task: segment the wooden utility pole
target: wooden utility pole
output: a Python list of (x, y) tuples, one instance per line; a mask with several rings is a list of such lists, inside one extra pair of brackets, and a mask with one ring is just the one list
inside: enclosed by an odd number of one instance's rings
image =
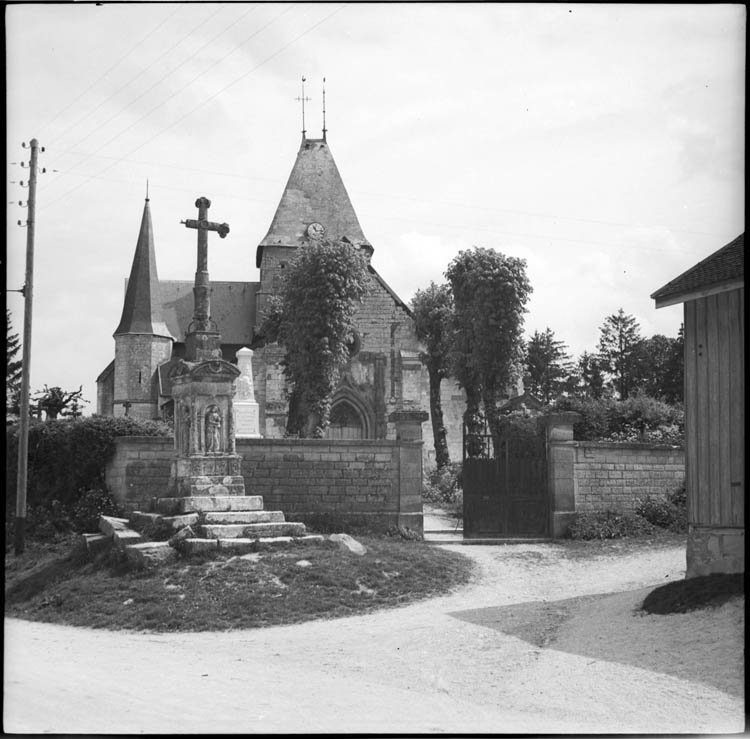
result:
[(27, 226), (26, 270), (23, 291), (25, 297), (22, 360), (22, 367), (18, 453), (18, 466), (15, 535), (15, 556), (22, 554), (25, 546), (26, 506), (27, 489), (29, 414), (30, 391), (29, 387), (32, 325), (33, 276), (35, 213), (38, 143), (35, 138), (30, 141), (31, 152)]

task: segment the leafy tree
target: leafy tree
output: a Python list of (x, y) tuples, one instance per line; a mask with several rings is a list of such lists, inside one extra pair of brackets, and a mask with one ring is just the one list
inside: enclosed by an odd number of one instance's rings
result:
[(19, 407), (22, 369), (22, 361), (16, 358), (21, 348), (21, 343), (18, 334), (13, 332), (11, 313), (6, 307), (6, 407), (7, 411), (17, 414), (21, 411)]
[(610, 375), (610, 381), (613, 388), (618, 394), (621, 400), (625, 400), (635, 388), (638, 375), (638, 347), (642, 339), (639, 325), (633, 315), (626, 315), (621, 307), (617, 313), (607, 317), (604, 323), (600, 328), (600, 337), (598, 347), (598, 354), (602, 369)]
[(683, 327), (681, 326), (677, 339), (658, 334), (643, 340), (637, 348), (637, 365), (638, 369), (637, 384), (648, 396), (655, 398), (662, 398), (669, 403), (681, 402), (683, 398), (684, 360), (684, 348)]
[(452, 294), (448, 285), (437, 285), (432, 281), (427, 289), (417, 291), (411, 302), (414, 318), (417, 337), (424, 343), (426, 350), (419, 355), (428, 372), (430, 393), (430, 405), (437, 469), (441, 470), (450, 463), (440, 395), (441, 380), (449, 375), (449, 358), (451, 347), (454, 311)]
[(342, 371), (349, 359), (355, 332), (354, 316), (358, 305), (368, 291), (369, 279), (367, 261), (360, 251), (347, 242), (332, 242), (321, 240), (300, 249), (290, 265), (280, 295), (280, 300), (273, 304), (264, 324), (267, 340), (275, 339), (285, 347), (284, 372), (292, 388), (287, 426), (288, 434), (322, 437), (329, 423), (332, 396), (341, 378)]
[(585, 397), (596, 399), (602, 398), (604, 394), (604, 386), (605, 380), (600, 361), (596, 355), (588, 352), (583, 352), (579, 358), (577, 366), (577, 371), (579, 379), (578, 394), (582, 394)]
[(36, 393), (32, 400), (36, 403), (39, 410), (44, 411), (47, 420), (55, 420), (59, 416), (77, 418), (82, 415), (81, 405), (90, 402), (82, 397), (82, 386), (76, 391), (65, 391), (58, 386), (50, 388), (45, 384), (44, 389)]
[(511, 383), (516, 380), (522, 362), (524, 345), (522, 335), (525, 307), (532, 288), (526, 274), (526, 260), (506, 256), (491, 249), (475, 247), (461, 252), (450, 262), (445, 274), (450, 283), (455, 305), (455, 327), (457, 334), (453, 356), (454, 373), (467, 392), (467, 422), (474, 423), (478, 409), (477, 396), (481, 397), (494, 436), (498, 430), (497, 407)]
[(526, 345), (526, 354), (524, 383), (528, 391), (547, 404), (564, 391), (568, 386), (571, 372), (570, 357), (563, 342), (557, 340), (554, 333), (549, 327), (542, 333), (535, 331)]

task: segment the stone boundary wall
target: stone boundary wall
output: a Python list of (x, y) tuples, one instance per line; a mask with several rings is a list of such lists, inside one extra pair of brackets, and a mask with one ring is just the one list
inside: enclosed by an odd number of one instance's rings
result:
[[(243, 457), (242, 469), (247, 495), (263, 495), (266, 510), (283, 510), (288, 520), (313, 521), (316, 517), (327, 516), (345, 524), (367, 525), (380, 531), (398, 525), (423, 533), (421, 492), (422, 478), (422, 442), (401, 440), (358, 441), (305, 439), (237, 439), (237, 453)], [(175, 455), (172, 438), (144, 437), (117, 437), (115, 456), (106, 469), (106, 481), (117, 501), (126, 509), (148, 510), (153, 497), (167, 497), (171, 465)]]
[(637, 499), (672, 492), (685, 481), (685, 449), (668, 446), (638, 443), (626, 444), (615, 444), (604, 442), (573, 442), (574, 451), (573, 466), (575, 505), (576, 512), (615, 510), (633, 513)]

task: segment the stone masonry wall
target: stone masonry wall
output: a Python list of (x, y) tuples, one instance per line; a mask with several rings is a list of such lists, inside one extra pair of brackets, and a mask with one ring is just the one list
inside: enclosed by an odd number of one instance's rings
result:
[[(349, 441), (266, 439), (238, 439), (237, 452), (243, 456), (242, 468), (247, 495), (263, 495), (265, 509), (283, 511), (290, 520), (303, 520), (321, 514), (334, 514), (338, 520), (369, 521), (376, 530), (398, 525), (422, 532), (421, 482), (422, 478), (422, 442), (381, 440)], [(166, 497), (174, 452), (172, 438), (120, 437), (116, 441), (116, 455), (106, 469), (106, 481), (118, 502), (127, 509), (148, 510), (153, 497)]]
[(600, 511), (608, 509), (633, 512), (637, 499), (672, 492), (685, 481), (685, 456), (684, 449), (644, 444), (610, 444), (599, 442), (574, 442), (574, 484), (576, 512)]

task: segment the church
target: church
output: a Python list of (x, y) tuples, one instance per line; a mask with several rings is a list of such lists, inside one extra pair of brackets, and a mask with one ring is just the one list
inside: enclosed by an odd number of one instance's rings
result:
[[(288, 404), (288, 387), (282, 370), (283, 346), (265, 343), (259, 329), (269, 298), (279, 291), (285, 272), (297, 252), (317, 238), (349, 242), (366, 256), (371, 278), (370, 290), (357, 310), (355, 335), (348, 364), (333, 399), (328, 439), (394, 439), (397, 432), (389, 417), (394, 411), (429, 411), (429, 380), (419, 357), (420, 348), (410, 308), (387, 284), (372, 264), (374, 249), (363, 232), (331, 152), (324, 129), (322, 138), (308, 138), (303, 131), (300, 148), (268, 231), (256, 247), (256, 265), (260, 272), (258, 282), (211, 281), (210, 286), (211, 317), (221, 334), (221, 352), (224, 360), (236, 363), (239, 349), (253, 349), (252, 371), (261, 435), (268, 438), (284, 437)], [(158, 279), (149, 200), (146, 199), (130, 275), (127, 281), (121, 318), (114, 332), (115, 358), (97, 377), (97, 411), (100, 415), (129, 416), (147, 419), (169, 419), (174, 411), (169, 374), (174, 364), (186, 354), (185, 340), (194, 312), (193, 282)], [(465, 407), (464, 394), (453, 382), (444, 379), (442, 392), (444, 418), (452, 461), (460, 460), (462, 439), (461, 417)], [(429, 420), (423, 426), (426, 460), (434, 455)]]

